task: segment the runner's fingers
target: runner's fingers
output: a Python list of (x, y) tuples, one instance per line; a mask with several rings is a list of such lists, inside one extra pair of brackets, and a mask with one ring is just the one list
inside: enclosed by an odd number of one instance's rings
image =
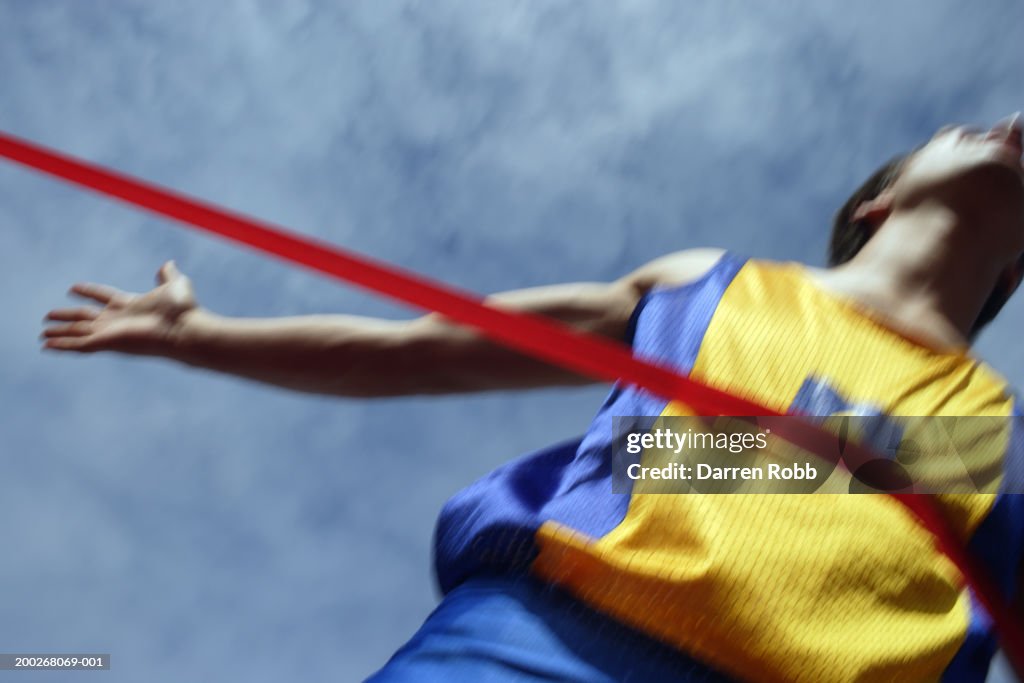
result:
[(172, 259), (163, 264), (157, 273), (156, 279), (158, 284), (164, 284), (180, 276), (180, 273), (177, 269), (176, 265)]
[(47, 339), (70, 337), (79, 337), (86, 336), (92, 333), (93, 329), (91, 321), (79, 321), (66, 324), (54, 325), (45, 329), (41, 336)]
[(99, 315), (99, 310), (92, 307), (81, 307), (75, 308), (56, 309), (49, 312), (46, 317), (46, 321), (61, 321), (66, 322), (89, 321), (93, 320)]
[(85, 298), (91, 299), (105, 305), (121, 305), (127, 297), (123, 292), (111, 287), (90, 283), (79, 283), (72, 286), (71, 292)]
[(91, 340), (83, 337), (60, 337), (62, 338), (47, 339), (43, 346), (44, 349), (51, 349), (63, 351), (86, 352), (94, 351), (95, 347), (92, 344)]

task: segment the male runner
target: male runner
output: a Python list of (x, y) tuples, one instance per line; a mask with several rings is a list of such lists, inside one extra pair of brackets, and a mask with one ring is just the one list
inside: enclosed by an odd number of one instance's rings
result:
[[(445, 598), (416, 635), (371, 679), (377, 683), (400, 681), (909, 681), (928, 680), (983, 681), (995, 647), (989, 622), (931, 537), (898, 503), (884, 495), (614, 495), (610, 487), (611, 416), (672, 414), (666, 401), (631, 387), (615, 386), (583, 439), (553, 446), (510, 463), (453, 497), (441, 514), (436, 538), (437, 572)], [(919, 148), (886, 164), (855, 193), (836, 216), (828, 269), (744, 259), (715, 249), (689, 250), (655, 260), (617, 281), (543, 287), (493, 296), (490, 303), (539, 313), (632, 345), (634, 353), (778, 410), (828, 416), (840, 412), (894, 416), (1017, 416), (1021, 412), (1004, 380), (968, 353), (970, 342), (1015, 290), (1024, 272), (1024, 176), (1021, 126), (1014, 118), (987, 131), (947, 126)], [(102, 306), (51, 311), (44, 346), (74, 352), (112, 351), (159, 356), (296, 390), (359, 397), (480, 391), (588, 383), (589, 379), (520, 355), (434, 314), (402, 322), (339, 315), (249, 321), (222, 317), (198, 306), (189, 280), (169, 262), (159, 271), (157, 288), (138, 295), (86, 283), (72, 289)], [(1008, 596), (1013, 594), (1024, 541), (1024, 504), (1017, 495), (940, 496), (945, 513)], [(1006, 468), (1024, 458), (1020, 447), (1006, 449)]]

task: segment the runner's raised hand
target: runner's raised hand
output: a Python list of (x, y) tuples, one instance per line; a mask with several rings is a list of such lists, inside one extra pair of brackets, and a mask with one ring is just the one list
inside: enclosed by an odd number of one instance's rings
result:
[(178, 271), (173, 261), (167, 261), (157, 273), (157, 286), (150, 291), (142, 294), (124, 292), (111, 287), (89, 283), (75, 284), (69, 291), (101, 306), (92, 305), (52, 310), (46, 315), (46, 322), (51, 323), (42, 334), (44, 348), (65, 351), (82, 352), (113, 351), (142, 355), (165, 355), (173, 348), (174, 333), (183, 315), (197, 307), (190, 279)]

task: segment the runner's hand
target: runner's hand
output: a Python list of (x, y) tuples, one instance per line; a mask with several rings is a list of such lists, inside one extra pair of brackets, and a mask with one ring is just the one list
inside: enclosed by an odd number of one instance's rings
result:
[(157, 287), (144, 294), (127, 293), (107, 286), (85, 283), (76, 284), (71, 288), (71, 292), (101, 305), (51, 310), (46, 317), (47, 323), (55, 323), (46, 328), (41, 336), (45, 340), (43, 348), (64, 351), (84, 352), (111, 351), (141, 355), (167, 355), (173, 348), (175, 331), (185, 314), (197, 308), (191, 281), (178, 271), (173, 261), (167, 261), (157, 273)]

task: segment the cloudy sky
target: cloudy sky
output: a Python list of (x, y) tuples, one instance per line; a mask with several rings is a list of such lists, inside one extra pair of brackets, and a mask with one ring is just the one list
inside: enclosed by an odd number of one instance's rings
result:
[[(853, 187), (881, 161), (920, 142), (946, 122), (987, 124), (1024, 106), (1024, 5), (1014, 0), (814, 1), (700, 0), (267, 2), (0, 0), (0, 128), (479, 292), (616, 277), (658, 255), (690, 246), (722, 246), (753, 256), (821, 264), (831, 215)], [(429, 562), (435, 514), (448, 496), (506, 459), (584, 430), (607, 388), (428, 399), (357, 401), (302, 396), (155, 361), (108, 356), (66, 357), (39, 351), (40, 320), (76, 280), (95, 280), (138, 291), (150, 288), (156, 267), (170, 257), (194, 280), (202, 304), (220, 313), (248, 317), (333, 312), (400, 318), (414, 312), (0, 162), (0, 284), (6, 292), (0, 336), (0, 531), (1, 651), (112, 653), (111, 681), (359, 679), (380, 666), (415, 630), (437, 599)], [(1018, 298), (981, 340), (978, 351), (1018, 386), (1024, 385), (1024, 300)]]

